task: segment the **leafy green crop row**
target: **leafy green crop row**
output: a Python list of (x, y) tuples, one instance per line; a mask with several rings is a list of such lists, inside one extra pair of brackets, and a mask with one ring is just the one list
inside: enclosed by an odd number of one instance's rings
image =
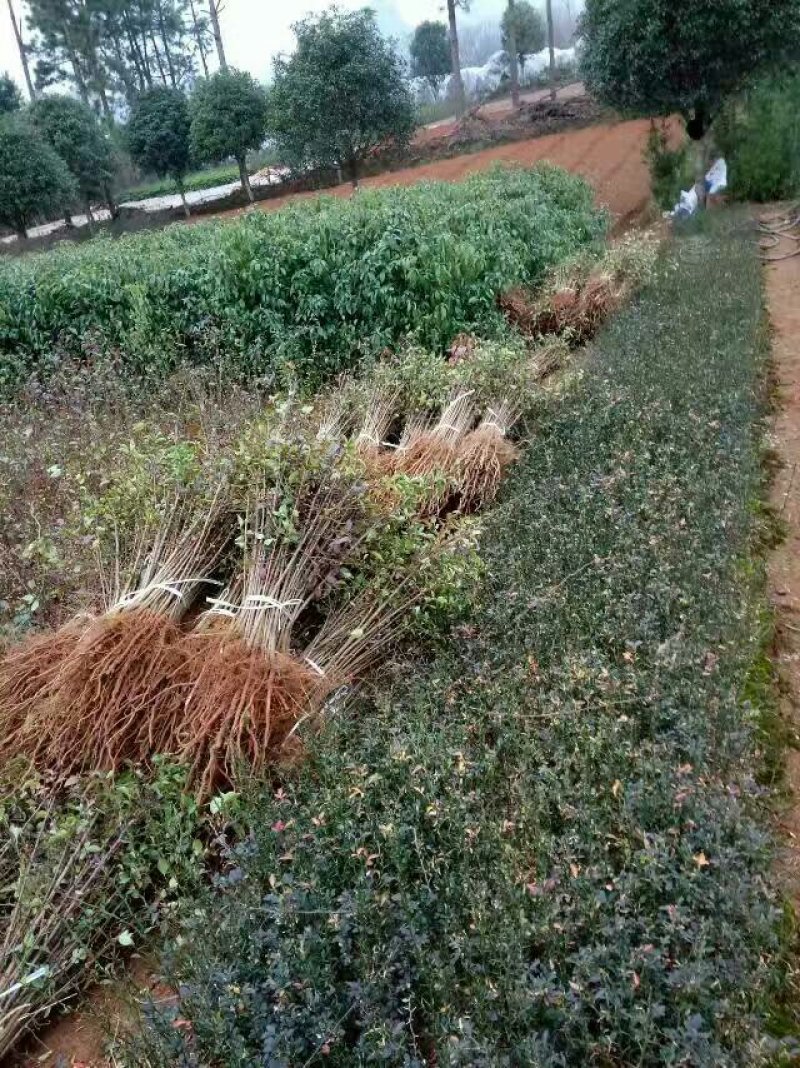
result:
[(582, 180), (550, 166), (531, 169), (495, 169), (458, 184), (434, 183), (360, 193), (348, 200), (323, 198), (271, 214), (256, 212), (235, 222), (173, 227), (161, 232), (95, 241), (0, 265), (0, 385), (11, 385), (35, 371), (46, 375), (53, 362), (99, 353), (115, 355), (134, 372), (167, 372), (182, 358), (198, 363), (218, 360), (221, 352), (231, 373), (271, 377), (288, 372), (312, 388), (365, 355), (410, 337), (436, 350), (445, 347), (456, 332), (469, 328), (488, 335), (502, 327), (496, 295), (511, 284), (536, 282), (547, 268), (603, 234), (605, 218), (593, 205), (591, 190)]
[(754, 510), (761, 488), (758, 433), (764, 348), (759, 268), (753, 247), (725, 232), (678, 242), (644, 295), (602, 336), (582, 382), (563, 400), (542, 402), (531, 444), (486, 532), (487, 592), (453, 643), (352, 714), (335, 716), (305, 765), (249, 798), (252, 835), (234, 850), (214, 889), (198, 902), (172, 966), (179, 1004), (153, 1010), (131, 1065), (326, 1065), (459, 1066), (753, 1066), (768, 1061), (766, 1010), (780, 966), (780, 907), (765, 878), (770, 856), (755, 779), (761, 727), (750, 674), (760, 650), (763, 591), (752, 549)]

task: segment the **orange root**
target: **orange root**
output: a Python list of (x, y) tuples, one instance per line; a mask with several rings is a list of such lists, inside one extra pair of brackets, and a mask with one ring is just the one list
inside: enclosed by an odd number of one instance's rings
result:
[(589, 276), (585, 282), (567, 285), (543, 298), (523, 288), (512, 289), (499, 297), (499, 304), (509, 321), (523, 333), (532, 336), (568, 333), (572, 343), (579, 344), (591, 339), (605, 320), (624, 301), (627, 291), (626, 283), (617, 283), (609, 273), (597, 271)]
[(257, 771), (278, 754), (292, 728), (303, 713), (319, 681), (313, 670), (292, 656), (278, 652), (268, 654), (247, 644), (231, 626), (227, 633), (218, 629), (205, 632), (194, 632), (186, 639), (189, 673), (193, 681), (187, 700), (185, 717), (179, 733), (178, 755), (189, 765), (199, 796), (204, 797), (220, 786), (232, 783), (240, 766), (247, 766)]
[(494, 500), (507, 468), (520, 457), (518, 449), (494, 426), (482, 426), (465, 437), (459, 450), (458, 465), (458, 482), (461, 495), (461, 507), (464, 511), (476, 509)]
[(35, 761), (65, 774), (84, 768), (114, 770), (127, 761), (143, 761), (160, 752), (170, 752), (185, 699), (187, 679), (184, 669), (183, 636), (179, 626), (163, 614), (140, 609), (106, 614), (94, 622), (66, 658), (54, 686), (52, 699), (33, 720), (33, 754)]
[(24, 739), (26, 722), (36, 709), (50, 697), (64, 662), (75, 649), (86, 626), (84, 620), (74, 620), (55, 631), (35, 634), (7, 652), (0, 663), (0, 758), (7, 759), (25, 751)]

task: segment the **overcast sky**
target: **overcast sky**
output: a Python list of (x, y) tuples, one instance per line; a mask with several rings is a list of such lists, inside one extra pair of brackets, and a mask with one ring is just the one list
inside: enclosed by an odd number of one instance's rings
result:
[[(322, 10), (330, 5), (330, 0), (224, 0), (221, 18), (226, 53), (230, 65), (248, 70), (260, 80), (266, 79), (271, 69), (271, 58), (275, 53), (292, 50), (294, 40), (291, 30), (291, 24), (309, 13)], [(409, 32), (419, 22), (427, 18), (445, 19), (443, 12), (444, 4), (433, 0), (372, 0), (371, 6), (378, 11), (382, 29), (396, 36)], [(8, 71), (23, 88), (23, 77), (6, 3), (0, 5), (0, 72)], [(499, 19), (505, 0), (473, 0), (468, 20), (474, 22)], [(364, 0), (339, 0), (339, 7), (358, 8), (365, 6)], [(24, 0), (12, 0), (17, 13), (25, 12)]]

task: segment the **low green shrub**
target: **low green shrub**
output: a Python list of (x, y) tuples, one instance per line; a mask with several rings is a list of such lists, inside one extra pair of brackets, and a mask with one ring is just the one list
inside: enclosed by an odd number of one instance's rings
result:
[(53, 783), (41, 780), (22, 762), (7, 763), (0, 774), (0, 948), (2, 955), (3, 998), (0, 1002), (0, 1057), (5, 1058), (27, 1033), (55, 1015), (89, 984), (108, 977), (128, 949), (139, 946), (158, 929), (165, 933), (178, 898), (198, 892), (205, 846), (198, 837), (201, 815), (186, 787), (185, 771), (158, 760), (150, 773), (131, 772), (115, 776), (100, 774), (70, 780), (53, 796)]
[(743, 200), (766, 201), (795, 197), (800, 191), (800, 73), (779, 73), (763, 79), (729, 104), (715, 126), (715, 138), (728, 163), (730, 190), (733, 196)]
[(180, 1002), (167, 1009), (150, 1006), (126, 1056), (130, 1065), (293, 1064), (441, 1066), (692, 1065), (764, 1065), (775, 1052), (766, 1035), (765, 1015), (780, 974), (782, 911), (766, 877), (771, 855), (756, 780), (762, 721), (751, 673), (762, 652), (763, 575), (752, 554), (755, 503), (762, 487), (758, 444), (765, 354), (760, 270), (753, 246), (735, 227), (685, 234), (663, 260), (643, 295), (602, 334), (583, 376), (570, 393), (538, 410), (535, 434), (482, 538), (486, 590), (450, 643), (428, 662), (400, 665), (392, 685), (331, 718), (304, 765), (240, 796), (240, 812), (253, 830), (230, 854), (213, 889), (198, 900), (168, 961)]
[(606, 225), (587, 183), (554, 167), (527, 169), (499, 168), (470, 177), (462, 183), (421, 183), (411, 187), (364, 191), (349, 199), (321, 198), (274, 213), (255, 212), (237, 221), (172, 227), (160, 232), (97, 240), (0, 265), (0, 386), (11, 386), (35, 371), (46, 377), (65, 360), (111, 354), (135, 374), (165, 374), (183, 359), (196, 364), (225, 362), (227, 373), (281, 380), (288, 377), (311, 389), (363, 357), (409, 338), (440, 352), (461, 329), (491, 335), (503, 327), (495, 298), (512, 283), (535, 283), (550, 266), (600, 237)]

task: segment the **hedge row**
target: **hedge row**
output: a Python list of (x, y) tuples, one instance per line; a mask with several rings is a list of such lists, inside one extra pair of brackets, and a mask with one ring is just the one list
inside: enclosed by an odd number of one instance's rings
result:
[(546, 269), (602, 235), (606, 219), (594, 207), (590, 188), (581, 180), (551, 166), (531, 169), (494, 169), (459, 183), (422, 183), (411, 187), (362, 192), (348, 200), (321, 198), (274, 213), (255, 212), (235, 222), (173, 227), (161, 232), (95, 241), (12, 262), (0, 267), (0, 382), (12, 382), (63, 357), (111, 351), (135, 371), (169, 371), (181, 358), (203, 363), (223, 356), (230, 370), (241, 375), (271, 375), (289, 363), (302, 382), (312, 386), (353, 364), (361, 353), (374, 353), (410, 335), (430, 348), (443, 348), (460, 329), (491, 333), (499, 327), (496, 294), (512, 284), (537, 281)]
[(762, 725), (752, 680), (761, 645), (762, 584), (751, 547), (760, 482), (758, 429), (764, 350), (760, 274), (753, 247), (729, 232), (677, 242), (644, 297), (603, 334), (582, 384), (563, 401), (545, 401), (531, 445), (486, 533), (484, 549), (490, 577), (483, 601), (453, 643), (370, 703), (332, 721), (303, 768), (245, 801), (253, 832), (193, 914), (171, 965), (180, 1003), (151, 1013), (129, 1063), (259, 1065), (514, 1066), (631, 1065), (754, 1066), (767, 1058), (766, 1011), (780, 967), (779, 905), (766, 879), (771, 854), (755, 778)]

